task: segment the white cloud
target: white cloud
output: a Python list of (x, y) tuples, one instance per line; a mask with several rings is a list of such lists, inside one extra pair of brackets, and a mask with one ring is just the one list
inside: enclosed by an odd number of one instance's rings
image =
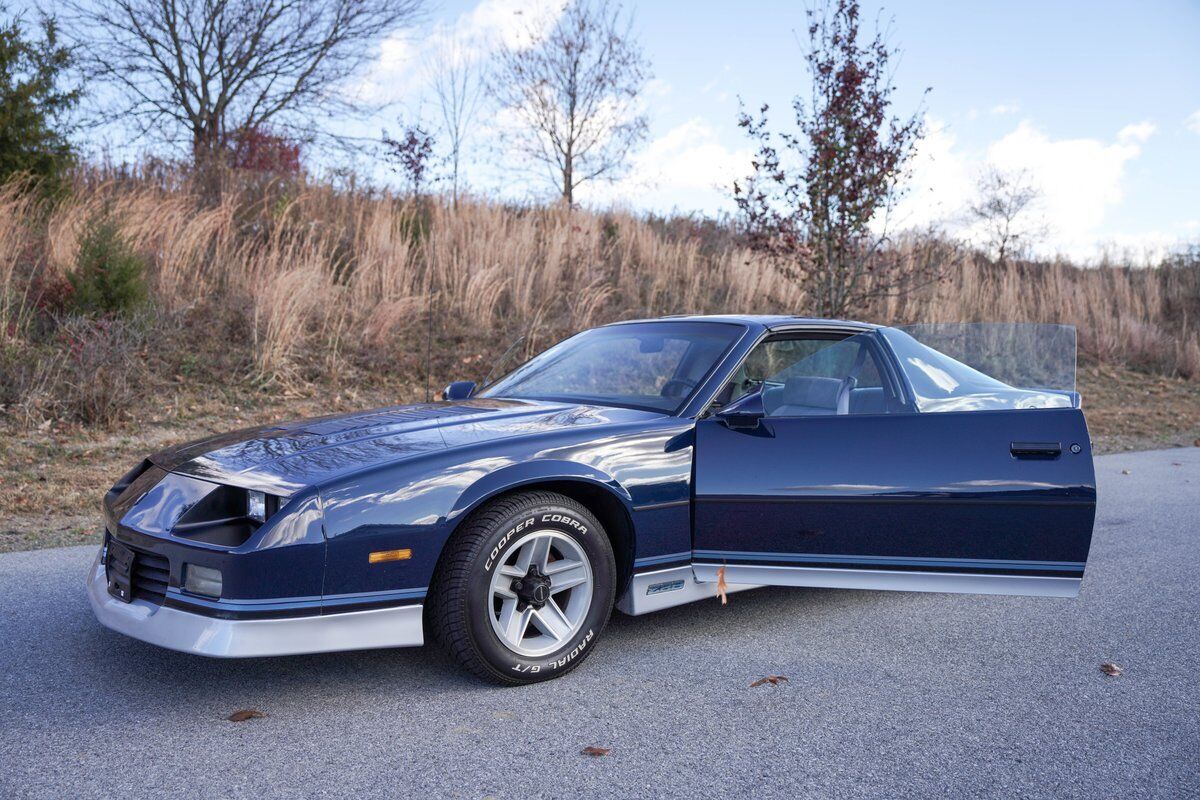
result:
[(1190, 131), (1197, 134), (1200, 134), (1200, 108), (1190, 115), (1185, 121), (1185, 127)]
[(1097, 139), (1073, 139), (1053, 140), (1025, 120), (1014, 131), (993, 144), (988, 150), (987, 161), (1004, 170), (1027, 170), (1033, 182), (1042, 191), (1042, 202), (1050, 229), (1050, 247), (1081, 258), (1093, 250), (1095, 241), (1105, 238), (1104, 222), (1107, 213), (1123, 199), (1123, 179), (1127, 164), (1140, 155), (1142, 144), (1154, 133), (1154, 125), (1144, 122), (1127, 126), (1118, 133), (1115, 143), (1106, 143)]
[(1041, 250), (1045, 253), (1061, 252), (1083, 259), (1094, 257), (1100, 242), (1111, 242), (1123, 247), (1161, 248), (1167, 237), (1157, 232), (1139, 236), (1114, 236), (1107, 233), (1106, 224), (1111, 224), (1110, 213), (1121, 203), (1127, 166), (1142, 153), (1143, 146), (1156, 132), (1155, 124), (1144, 121), (1127, 125), (1110, 141), (1092, 138), (1052, 139), (1027, 119), (979, 153), (964, 152), (942, 122), (929, 117), (926, 138), (921, 142), (913, 167), (913, 191), (901, 206), (896, 222), (903, 226), (942, 221), (958, 233), (970, 235), (960, 214), (974, 197), (976, 176), (988, 165), (1005, 171), (1025, 171), (1042, 194), (1036, 213), (1045, 218), (1048, 231)]
[(495, 45), (501, 44), (511, 47), (524, 47), (547, 33), (562, 13), (565, 7), (561, 0), (483, 0), (474, 9), (461, 15), (454, 27), (455, 33), (469, 41), (487, 41)]
[(407, 28), (396, 31), (381, 43), (380, 56), (356, 90), (374, 102), (388, 102), (411, 98), (420, 91), (428, 80), (428, 56), (453, 42), (458, 57), (474, 61), (481, 60), (499, 46), (521, 47), (543, 35), (551, 28), (563, 11), (561, 0), (482, 0), (474, 8), (461, 14), (452, 24), (439, 23), (426, 30)]
[(1127, 125), (1118, 132), (1118, 141), (1124, 143), (1144, 143), (1158, 130), (1152, 122), (1146, 121)]
[(925, 137), (919, 143), (912, 165), (912, 176), (909, 193), (889, 222), (895, 227), (923, 227), (958, 215), (970, 200), (974, 191), (973, 168), (967, 155), (958, 149), (956, 139), (944, 121), (934, 117), (927, 117)]
[(750, 148), (731, 150), (721, 143), (715, 130), (702, 118), (692, 118), (650, 142), (635, 155), (629, 175), (613, 184), (596, 183), (582, 188), (580, 193), (585, 203), (596, 205), (620, 205), (641, 209), (715, 212), (732, 209), (731, 194), (733, 181), (749, 173), (751, 156)]
[(1014, 104), (1002, 104), (1004, 103), (993, 106), (990, 110), (991, 115), (1008, 115), (1017, 113), (1020, 110), (1018, 105)]

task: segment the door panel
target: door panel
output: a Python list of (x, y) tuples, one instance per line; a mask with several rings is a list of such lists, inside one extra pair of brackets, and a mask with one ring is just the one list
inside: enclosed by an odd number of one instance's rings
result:
[(726, 566), (726, 581), (790, 585), (996, 593), (1073, 595), (1079, 588), (1090, 544), (1095, 507), (1095, 482), (1086, 423), (1078, 408), (767, 418), (754, 430), (733, 430), (714, 418), (697, 423), (694, 555), (699, 580), (715, 579), (716, 568)]

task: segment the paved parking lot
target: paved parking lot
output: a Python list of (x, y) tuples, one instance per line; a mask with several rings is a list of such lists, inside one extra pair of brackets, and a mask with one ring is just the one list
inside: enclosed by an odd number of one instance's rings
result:
[[(525, 688), (499, 689), (468, 679), (428, 648), (229, 662), (205, 660), (153, 648), (104, 630), (92, 619), (82, 587), (91, 547), (0, 555), (0, 641), (4, 647), (0, 705), (0, 797), (466, 797), (1016, 797), (1200, 797), (1200, 448), (1108, 456), (1098, 459), (1101, 505), (1083, 592), (1076, 600), (838, 591), (765, 589), (639, 618), (617, 617), (584, 667), (560, 680)], [(242, 708), (260, 709), (267, 717), (234, 724), (224, 718)], [(785, 674), (787, 683), (749, 688), (756, 677)], [(1098, 668), (1106, 660), (1123, 666), (1124, 675), (1107, 678)], [(612, 749), (604, 758), (579, 754), (589, 744)]]

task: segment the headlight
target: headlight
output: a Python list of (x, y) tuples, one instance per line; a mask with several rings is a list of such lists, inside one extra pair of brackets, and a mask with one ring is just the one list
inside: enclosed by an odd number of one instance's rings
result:
[(259, 522), (265, 522), (266, 516), (266, 497), (265, 493), (253, 490), (247, 491), (247, 516), (250, 518)]
[(218, 569), (190, 564), (185, 564), (184, 575), (185, 575), (184, 588), (186, 592), (217, 598), (221, 597), (222, 585), (222, 574)]

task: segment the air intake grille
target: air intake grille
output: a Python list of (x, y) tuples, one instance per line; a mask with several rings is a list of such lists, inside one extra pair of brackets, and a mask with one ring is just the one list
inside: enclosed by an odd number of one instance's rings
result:
[(164, 600), (169, 578), (169, 563), (166, 557), (135, 549), (136, 554), (132, 576), (132, 592), (135, 599), (145, 600), (161, 605)]
[(120, 544), (133, 553), (133, 563), (130, 575), (130, 593), (133, 599), (147, 601), (160, 606), (164, 601), (169, 579), (169, 560), (165, 557), (121, 542)]

